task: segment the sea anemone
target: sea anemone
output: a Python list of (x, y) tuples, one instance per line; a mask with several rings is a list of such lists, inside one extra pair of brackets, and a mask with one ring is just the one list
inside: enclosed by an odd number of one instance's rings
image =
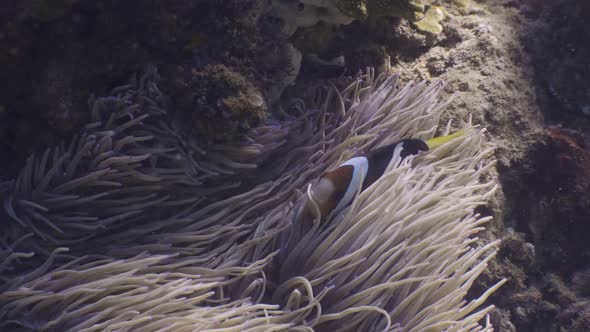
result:
[(496, 242), (482, 243), (475, 236), (491, 218), (474, 215), (474, 208), (485, 203), (495, 190), (495, 181), (488, 174), (493, 165), (483, 129), (468, 124), (464, 135), (419, 156), (400, 159), (398, 147), (384, 175), (356, 197), (351, 206), (330, 219), (304, 218), (301, 212), (310, 199), (308, 188), (321, 174), (353, 156), (408, 137), (432, 139), (446, 103), (437, 101), (443, 84), (422, 82), (397, 88), (395, 76), (375, 76), (372, 70), (357, 77), (341, 92), (331, 87), (319, 87), (308, 111), (279, 123), (252, 129), (237, 143), (212, 146), (201, 145), (171, 119), (163, 94), (156, 88), (157, 76), (154, 70), (93, 103), (93, 122), (66, 147), (57, 147), (30, 159), (17, 179), (7, 184), (4, 192), (7, 215), (2, 227), (0, 271), (6, 276), (0, 286), (0, 326), (6, 329), (21, 327), (31, 330), (60, 331), (237, 331), (318, 330), (455, 331), (490, 330), (478, 324), (493, 306), (477, 309), (502, 281), (471, 302), (465, 302), (467, 291), (495, 253)]

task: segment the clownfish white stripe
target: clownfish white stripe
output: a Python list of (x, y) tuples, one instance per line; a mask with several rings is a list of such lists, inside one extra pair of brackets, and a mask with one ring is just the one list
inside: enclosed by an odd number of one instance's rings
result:
[(369, 162), (367, 158), (363, 156), (359, 156), (348, 160), (338, 167), (348, 166), (349, 165), (353, 167), (353, 172), (351, 180), (346, 190), (344, 195), (331, 213), (333, 215), (337, 214), (341, 210), (350, 204), (356, 195), (364, 180), (367, 174), (369, 167)]
[(324, 204), (328, 204), (328, 202), (331, 198), (331, 196), (335, 191), (335, 187), (334, 183), (326, 178), (321, 178), (318, 183), (313, 189), (313, 191), (311, 195), (314, 200), (319, 206), (323, 206)]

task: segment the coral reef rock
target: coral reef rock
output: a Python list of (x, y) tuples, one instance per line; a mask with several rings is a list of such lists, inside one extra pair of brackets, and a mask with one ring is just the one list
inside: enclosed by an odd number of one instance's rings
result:
[(178, 78), (173, 84), (174, 99), (180, 117), (186, 120), (198, 135), (210, 141), (225, 141), (230, 140), (254, 127), (261, 125), (266, 117), (267, 107), (262, 93), (248, 79), (224, 65), (208, 65), (201, 69), (189, 66), (181, 66), (177, 67), (178, 73), (174, 76)]

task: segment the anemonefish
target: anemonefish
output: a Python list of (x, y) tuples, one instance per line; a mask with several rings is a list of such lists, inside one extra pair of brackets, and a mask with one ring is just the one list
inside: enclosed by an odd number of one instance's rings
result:
[[(364, 190), (380, 178), (384, 173), (393, 156), (395, 148), (402, 143), (402, 150), (400, 156), (402, 159), (408, 156), (417, 154), (422, 151), (428, 151), (453, 139), (464, 134), (460, 131), (450, 135), (438, 137), (425, 141), (418, 139), (405, 139), (400, 141), (377, 149), (350, 159), (343, 163), (337, 168), (327, 172), (322, 175), (316, 185), (311, 188), (311, 196), (323, 218), (334, 215), (352, 203), (355, 196), (359, 190), (359, 185), (361, 186), (360, 191)], [(308, 212), (312, 210), (308, 201)]]

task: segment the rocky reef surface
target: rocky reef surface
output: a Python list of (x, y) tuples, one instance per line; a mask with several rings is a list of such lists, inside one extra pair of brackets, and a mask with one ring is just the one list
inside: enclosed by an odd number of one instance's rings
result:
[(59, 1), (24, 0), (0, 3), (0, 181), (15, 177), (24, 166), (27, 157), (74, 134), (92, 118), (87, 105), (93, 95), (104, 95), (150, 64), (158, 67), (162, 78), (160, 88), (174, 106), (173, 115), (185, 125), (185, 129), (209, 144), (228, 143), (254, 126), (302, 112), (302, 97), (310, 86), (353, 75), (367, 67), (399, 73), (401, 81), (443, 79), (446, 83), (442, 98), (454, 96), (442, 118), (458, 129), (469, 120), (486, 127), (496, 148), (497, 176), (502, 186), (489, 206), (482, 207), (480, 213), (495, 217), (486, 237), (502, 239), (501, 250), (472, 291), (476, 294), (506, 277), (509, 281), (487, 300), (497, 306), (490, 317), (497, 331), (590, 330), (590, 242), (586, 240), (590, 224), (590, 154), (588, 147), (590, 136), (590, 26), (590, 5), (582, 1), (501, 0), (403, 1), (177, 0), (161, 2), (63, 0)]

